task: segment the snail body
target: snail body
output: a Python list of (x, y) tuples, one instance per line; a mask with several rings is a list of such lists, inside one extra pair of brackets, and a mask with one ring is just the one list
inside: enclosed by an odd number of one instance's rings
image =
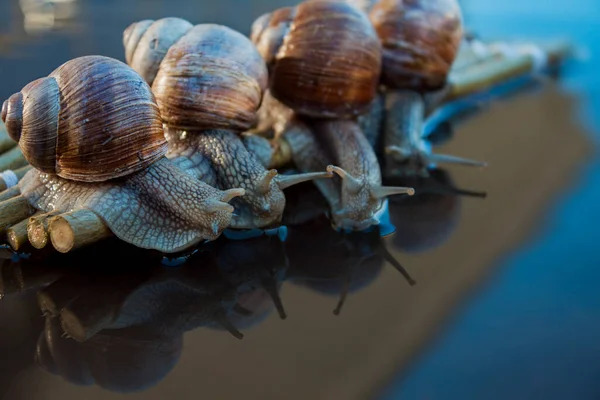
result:
[(263, 92), (266, 87), (268, 73), (264, 62), (250, 41), (238, 32), (224, 26), (211, 24), (193, 25), (179, 18), (166, 18), (156, 21), (142, 21), (132, 24), (123, 34), (127, 61), (152, 87), (163, 119), (169, 148), (166, 156), (192, 176), (224, 190), (240, 186), (246, 190), (245, 198), (233, 200), (237, 211), (229, 226), (240, 229), (263, 228), (279, 224), (286, 203), (282, 190), (291, 185), (311, 179), (327, 177), (327, 173), (286, 176), (278, 175), (276, 170), (267, 170), (243, 145), (238, 135), (255, 124), (257, 110), (261, 103)]
[[(250, 136), (245, 139), (246, 145), (269, 166), (290, 158), (300, 171), (309, 172), (324, 168), (338, 175), (340, 179), (314, 181), (329, 203), (332, 222), (337, 229), (362, 230), (378, 223), (377, 214), (382, 209), (386, 195), (405, 193), (411, 194), (413, 190), (406, 188), (386, 188), (382, 186), (380, 168), (375, 154), (355, 120), (357, 116), (367, 111), (376, 95), (381, 65), (381, 46), (374, 30), (366, 15), (358, 9), (344, 2), (332, 0), (304, 1), (294, 8), (283, 8), (262, 16), (253, 24), (251, 37), (270, 69), (269, 101), (262, 107), (268, 109), (258, 113), (267, 121), (260, 121), (258, 125), (263, 130), (270, 128), (275, 138), (271, 142)], [(280, 156), (281, 151), (288, 154)]]
[[(408, 2), (396, 0), (375, 0), (363, 5), (381, 41), (383, 58), (382, 65), (381, 84), (385, 87), (379, 92), (385, 107), (383, 111), (372, 109), (362, 119), (382, 119), (378, 132), (371, 133), (374, 137), (380, 134), (385, 173), (393, 175), (414, 175), (427, 176), (428, 169), (442, 163), (484, 167), (484, 163), (453, 156), (431, 153), (431, 147), (424, 137), (423, 124), (427, 111), (426, 98), (439, 97), (439, 93), (444, 91), (448, 75), (458, 52), (463, 36), (462, 17), (460, 8), (456, 0), (419, 0)], [(376, 129), (373, 123), (368, 123)]]
[(233, 207), (226, 202), (244, 193), (241, 189), (222, 191), (214, 188), (183, 173), (165, 158), (167, 148), (158, 107), (148, 85), (135, 71), (123, 63), (107, 57), (89, 56), (74, 59), (62, 65), (48, 76), (37, 80), (24, 87), (22, 91), (11, 96), (3, 105), (2, 118), (11, 137), (16, 140), (27, 160), (33, 167), (19, 183), (20, 191), (32, 207), (43, 212), (66, 212), (86, 208), (97, 214), (113, 233), (121, 239), (137, 246), (169, 252), (177, 251), (207, 239), (215, 239), (230, 223)]

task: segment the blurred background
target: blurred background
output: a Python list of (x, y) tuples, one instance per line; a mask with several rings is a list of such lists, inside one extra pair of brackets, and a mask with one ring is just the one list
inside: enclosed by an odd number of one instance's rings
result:
[[(600, 2), (593, 0), (550, 0), (522, 1), (462, 0), (466, 27), (484, 39), (526, 39), (568, 38), (577, 45), (577, 60), (569, 65), (557, 86), (549, 82), (540, 90), (494, 105), (462, 127), (446, 152), (490, 161), (491, 168), (482, 172), (452, 170), (459, 184), (489, 191), (486, 201), (464, 200), (460, 225), (450, 240), (431, 252), (420, 254), (395, 253), (413, 272), (420, 284), (410, 290), (394, 271), (384, 271), (371, 286), (350, 299), (342, 317), (331, 316), (334, 300), (325, 296), (308, 296), (305, 288), (287, 287), (282, 293), (291, 317), (283, 323), (272, 316), (239, 343), (213, 332), (195, 331), (186, 335), (186, 345), (180, 364), (154, 388), (131, 398), (253, 398), (514, 399), (600, 399), (600, 296), (597, 289), (600, 278), (600, 255), (598, 248), (600, 217), (600, 161), (595, 154), (600, 132)], [(123, 60), (122, 32), (132, 21), (178, 15), (196, 23), (221, 23), (248, 34), (253, 19), (275, 8), (297, 2), (279, 0), (0, 0), (0, 99), (4, 99), (35, 78), (42, 77), (67, 60), (81, 55), (100, 54)], [(74, 387), (33, 367), (33, 351), (42, 319), (36, 320), (32, 296), (0, 301), (1, 397), (9, 399), (121, 398), (105, 390)]]

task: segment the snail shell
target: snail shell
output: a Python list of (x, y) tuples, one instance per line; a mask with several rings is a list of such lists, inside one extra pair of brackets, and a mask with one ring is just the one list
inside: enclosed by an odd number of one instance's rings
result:
[(72, 60), (59, 67), (47, 77), (35, 80), (4, 102), (2, 109), (2, 119), (5, 123), (9, 134), (18, 143), (27, 161), (39, 171), (55, 174), (66, 179), (87, 182), (99, 182), (128, 175), (146, 168), (164, 155), (167, 149), (159, 111), (150, 88), (136, 72), (122, 62), (102, 56), (88, 56)]
[(183, 19), (175, 18), (166, 18), (156, 21), (146, 20), (130, 25), (124, 33), (123, 39), (128, 63), (151, 84), (158, 103), (163, 120), (170, 127), (178, 129), (224, 129), (243, 131), (253, 126), (256, 118), (256, 112), (262, 101), (262, 94), (267, 85), (268, 76), (265, 64), (251, 42), (242, 34), (224, 26), (212, 24), (192, 25)]
[(355, 7), (344, 2), (329, 0), (305, 1), (296, 7), (283, 8), (259, 18), (253, 23), (251, 38), (270, 67), (270, 89), (274, 97), (299, 114), (322, 118), (340, 118), (353, 117), (366, 111), (376, 92), (381, 70), (381, 46), (374, 30), (366, 15)]
[(369, 17), (382, 42), (383, 54), (382, 83), (390, 87), (418, 90), (436, 90), (445, 84), (448, 73), (457, 54), (463, 34), (461, 10), (456, 0), (379, 0), (372, 6)]

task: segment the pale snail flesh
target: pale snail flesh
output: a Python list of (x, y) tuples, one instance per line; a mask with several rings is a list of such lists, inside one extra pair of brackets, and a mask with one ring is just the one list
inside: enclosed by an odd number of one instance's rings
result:
[[(328, 170), (338, 175), (339, 179), (314, 181), (329, 203), (331, 220), (336, 228), (346, 230), (363, 230), (379, 223), (378, 217), (384, 208), (386, 196), (394, 194), (413, 194), (410, 188), (382, 186), (380, 170), (376, 155), (354, 119), (369, 108), (377, 92), (381, 62), (381, 46), (374, 30), (366, 15), (356, 8), (341, 1), (321, 0), (304, 2), (294, 8), (284, 8), (259, 18), (253, 25), (252, 37), (263, 57), (269, 63), (272, 72), (270, 89), (260, 111), (259, 131), (253, 133), (274, 136), (270, 143), (265, 139), (250, 135), (245, 138), (245, 143), (265, 165), (277, 165), (279, 161), (278, 150), (286, 149), (298, 169), (304, 172), (319, 170), (327, 166)], [(341, 37), (339, 48), (334, 49), (323, 38)], [(332, 55), (332, 61), (320, 56), (328, 52)], [(312, 98), (310, 91), (315, 86), (320, 86)], [(338, 88), (343, 88), (340, 96), (336, 95)], [(301, 89), (285, 91), (281, 88)]]
[(239, 229), (268, 228), (279, 224), (285, 207), (285, 197), (282, 190), (294, 184), (318, 178), (331, 177), (327, 172), (292, 175), (279, 175), (276, 170), (265, 168), (254, 155), (246, 150), (238, 135), (255, 124), (257, 111), (267, 84), (267, 70), (264, 62), (250, 41), (241, 34), (227, 27), (211, 24), (193, 25), (180, 18), (165, 18), (155, 21), (141, 21), (130, 25), (124, 33), (123, 39), (128, 63), (151, 84), (166, 127), (166, 135), (169, 146), (167, 157), (190, 175), (224, 190), (236, 187), (245, 189), (245, 197), (232, 200), (237, 210), (229, 227)]
[(136, 246), (168, 252), (178, 251), (207, 239), (215, 239), (231, 222), (233, 207), (226, 202), (243, 194), (242, 188), (223, 192), (185, 174), (164, 158), (167, 148), (159, 112), (150, 88), (135, 71), (120, 61), (100, 56), (85, 56), (68, 61), (46, 77), (34, 81), (4, 103), (2, 117), (9, 133), (18, 143), (28, 162), (34, 166), (19, 183), (21, 193), (35, 209), (45, 212), (56, 211), (63, 213), (79, 209), (88, 209), (96, 213), (117, 237)]

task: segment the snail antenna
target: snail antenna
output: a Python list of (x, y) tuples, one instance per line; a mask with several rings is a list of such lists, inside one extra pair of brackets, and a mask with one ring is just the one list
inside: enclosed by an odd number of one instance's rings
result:
[(282, 301), (279, 294), (275, 279), (272, 277), (269, 277), (262, 279), (262, 286), (264, 290), (268, 293), (272, 300), (276, 308), (280, 318), (285, 320), (287, 317), (283, 305)]
[(245, 190), (242, 188), (237, 188), (235, 189), (230, 189), (223, 191), (223, 196), (221, 197), (221, 201), (227, 203), (233, 199), (233, 198), (242, 196), (245, 194)]
[(450, 164), (467, 166), (483, 168), (488, 166), (487, 162), (482, 162), (459, 157), (450, 155), (431, 153), (433, 154), (424, 154), (423, 156), (428, 164)]
[(431, 190), (431, 192), (443, 194), (451, 194), (459, 196), (473, 197), (482, 198), (487, 198), (487, 192), (483, 191), (474, 191), (457, 188), (452, 186), (441, 185)]
[(346, 300), (350, 290), (350, 286), (352, 282), (354, 275), (356, 269), (360, 264), (362, 260), (358, 260), (358, 261), (352, 264), (349, 269), (345, 275), (342, 288), (340, 293), (340, 297), (337, 305), (333, 312), (334, 315), (339, 316), (341, 313), (342, 308)]
[(356, 178), (343, 169), (339, 167), (331, 165), (328, 165), (326, 169), (328, 173), (334, 173), (338, 175), (342, 180), (344, 186), (348, 192), (353, 193), (358, 193), (362, 186), (361, 182)]
[(392, 145), (390, 146), (386, 146), (384, 150), (384, 153), (395, 157), (399, 160), (404, 160), (410, 157), (411, 155), (410, 151), (406, 149), (400, 147), (398, 146)]
[(381, 186), (380, 186), (372, 187), (370, 191), (371, 195), (374, 199), (382, 199), (393, 195), (406, 194), (410, 196), (414, 195), (416, 191), (412, 188), (406, 187)]
[(405, 268), (400, 264), (388, 250), (384, 243), (381, 243), (381, 252), (385, 260), (393, 266), (397, 270), (402, 274), (409, 284), (411, 286), (415, 286), (416, 282), (409, 274)]
[(219, 325), (225, 329), (235, 337), (240, 340), (243, 339), (244, 335), (234, 326), (232, 322), (228, 319), (223, 310), (220, 310), (215, 316), (215, 320)]
[(208, 213), (212, 213), (222, 211), (233, 213), (234, 209), (235, 208), (231, 205), (227, 203), (220, 201), (212, 199), (205, 201), (203, 205), (205, 209)]
[(284, 190), (291, 186), (301, 183), (317, 179), (328, 178), (334, 177), (331, 172), (314, 172), (312, 173), (303, 173), (291, 175), (277, 175), (276, 181), (280, 189)]
[(263, 177), (260, 182), (257, 183), (256, 188), (257, 186), (257, 191), (264, 194), (268, 193), (270, 189), (270, 185), (273, 180), (278, 173), (279, 172), (275, 169), (270, 169), (272, 170), (267, 171)]

